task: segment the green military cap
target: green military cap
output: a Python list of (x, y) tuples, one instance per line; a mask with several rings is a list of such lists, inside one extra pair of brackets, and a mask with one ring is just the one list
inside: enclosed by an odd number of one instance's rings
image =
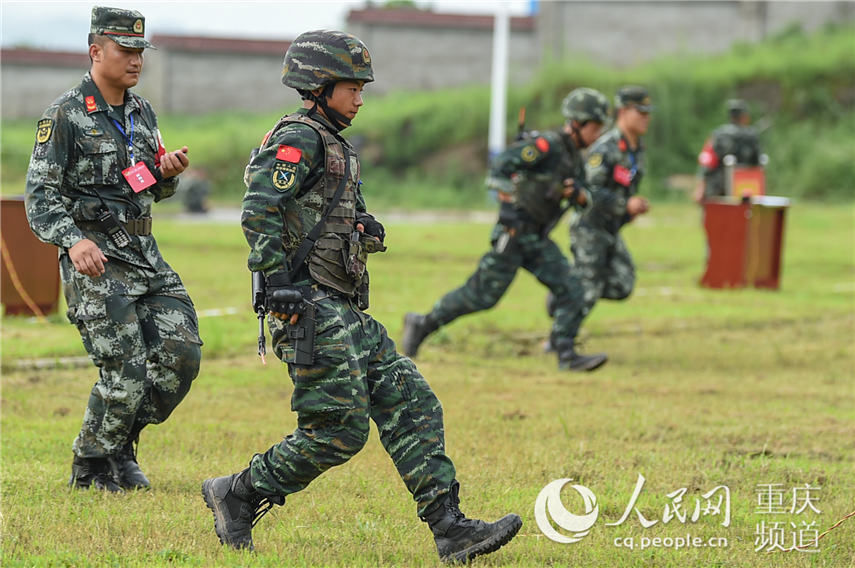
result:
[(634, 106), (641, 112), (650, 112), (654, 109), (649, 94), (646, 88), (639, 86), (625, 86), (618, 91), (615, 100), (615, 106), (619, 108)]
[(732, 114), (740, 114), (747, 113), (749, 110), (748, 105), (746, 101), (742, 99), (729, 99), (727, 102), (727, 107), (728, 111)]
[(111, 39), (121, 46), (132, 48), (156, 48), (144, 38), (145, 28), (145, 18), (140, 12), (109, 7), (97, 6), (92, 8), (90, 34), (103, 35)]

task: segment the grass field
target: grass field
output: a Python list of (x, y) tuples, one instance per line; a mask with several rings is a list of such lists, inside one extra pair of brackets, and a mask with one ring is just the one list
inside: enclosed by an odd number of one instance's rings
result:
[[(554, 358), (540, 350), (550, 325), (543, 309), (544, 291), (529, 274), (521, 274), (496, 309), (459, 320), (426, 341), (417, 363), (444, 405), (447, 446), (461, 480), (461, 508), (469, 515), (491, 520), (512, 510), (524, 518), (520, 535), (503, 549), (476, 562), (483, 566), (751, 566), (855, 566), (855, 518), (847, 519), (808, 552), (765, 552), (764, 540), (790, 547), (794, 536), (814, 537), (855, 509), (855, 219), (853, 206), (797, 203), (789, 210), (781, 290), (712, 291), (697, 287), (705, 250), (697, 210), (688, 204), (662, 204), (624, 233), (639, 270), (636, 293), (625, 302), (600, 302), (583, 328), (584, 351), (607, 350), (610, 364), (594, 374), (559, 373)], [(254, 530), (255, 554), (223, 550), (214, 534), (212, 518), (198, 492), (203, 478), (235, 472), (294, 428), (288, 374), (276, 360), (263, 367), (254, 355), (257, 326), (250, 309), (245, 245), (237, 225), (158, 219), (154, 228), (166, 258), (180, 272), (202, 316), (203, 365), (193, 390), (167, 423), (144, 431), (139, 461), (154, 485), (150, 492), (114, 496), (68, 490), (70, 451), (96, 371), (90, 366), (43, 369), (27, 368), (28, 360), (85, 355), (75, 330), (57, 314), (44, 323), (9, 316), (2, 321), (2, 566), (437, 566), (433, 540), (373, 431), (367, 447), (350, 462), (329, 472), (265, 517)], [(486, 249), (489, 224), (456, 222), (400, 223), (387, 225), (389, 252), (372, 257), (372, 313), (397, 340), (405, 311), (426, 311), (440, 294), (463, 282)], [(597, 495), (600, 516), (587, 537), (570, 545), (546, 539), (534, 520), (534, 503), (542, 488), (558, 478), (571, 478)], [(723, 485), (730, 491), (730, 526), (721, 514), (663, 521), (677, 503), (690, 515), (706, 493)], [(671, 541), (688, 536), (719, 546), (638, 548), (643, 539)], [(634, 507), (655, 525), (645, 529), (635, 511), (618, 526), (641, 473), (647, 479)], [(784, 513), (764, 514), (759, 491), (775, 483)], [(584, 513), (582, 500), (566, 487), (561, 498), (571, 513)], [(794, 513), (809, 492), (814, 508)], [(566, 227), (552, 233), (566, 251)]]

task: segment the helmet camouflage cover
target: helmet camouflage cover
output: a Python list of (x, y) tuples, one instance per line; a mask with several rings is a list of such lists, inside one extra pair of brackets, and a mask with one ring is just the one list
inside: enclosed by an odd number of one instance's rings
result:
[(594, 121), (604, 124), (608, 121), (609, 113), (609, 102), (605, 95), (593, 89), (587, 88), (577, 88), (569, 93), (563, 101), (561, 109), (563, 115), (567, 121), (574, 121), (583, 122)]
[(286, 86), (301, 90), (314, 90), (331, 83), (343, 80), (358, 80), (369, 82), (374, 80), (370, 54), (364, 43), (353, 35), (344, 32), (319, 30), (306, 32), (298, 36), (292, 43), (285, 54), (282, 81)]

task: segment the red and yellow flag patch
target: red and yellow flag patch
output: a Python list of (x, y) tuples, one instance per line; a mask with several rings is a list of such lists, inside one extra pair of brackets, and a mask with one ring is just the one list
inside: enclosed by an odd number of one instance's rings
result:
[(299, 163), (302, 153), (300, 149), (285, 145), (279, 145), (276, 157), (276, 159), (292, 163)]

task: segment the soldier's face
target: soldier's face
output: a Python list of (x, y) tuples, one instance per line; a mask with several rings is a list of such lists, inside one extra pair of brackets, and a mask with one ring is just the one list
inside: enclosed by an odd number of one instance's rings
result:
[(362, 96), (364, 81), (339, 81), (335, 86), (331, 95), (327, 101), (328, 106), (342, 114), (352, 121), (363, 104)]
[(581, 139), (582, 147), (586, 148), (589, 146), (599, 138), (602, 132), (603, 124), (595, 121), (589, 121), (578, 130)]
[(650, 112), (643, 112), (639, 110), (634, 106), (633, 106), (626, 109), (627, 117), (627, 127), (632, 130), (635, 135), (644, 135), (647, 131), (649, 126), (650, 116)]
[(90, 54), (93, 61), (93, 67), (97, 66), (98, 75), (109, 82), (111, 86), (122, 89), (129, 89), (138, 83), (143, 64), (143, 48), (129, 48), (120, 45), (111, 40), (106, 40), (103, 45), (92, 44)]

